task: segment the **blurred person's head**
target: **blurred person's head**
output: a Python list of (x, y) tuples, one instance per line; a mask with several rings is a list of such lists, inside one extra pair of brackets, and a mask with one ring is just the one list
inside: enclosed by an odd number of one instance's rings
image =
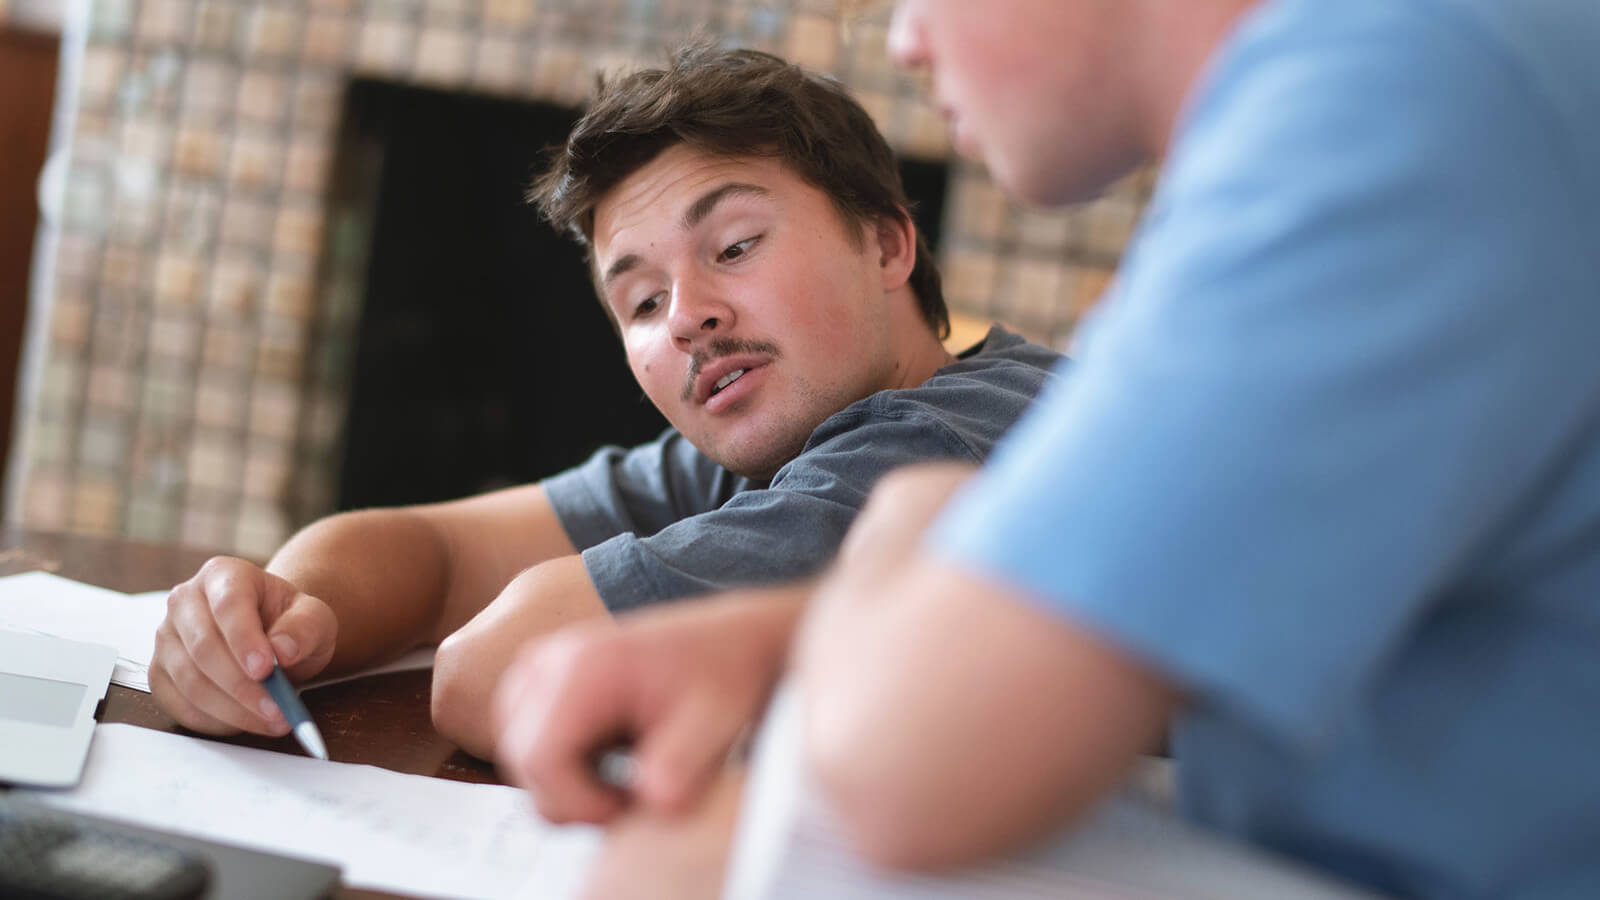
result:
[(889, 52), (901, 65), (930, 71), (935, 102), (950, 121), (958, 148), (984, 161), (997, 181), (1025, 201), (1053, 206), (1092, 198), (1113, 181), (1162, 155), (1193, 80), (1236, 18), (1256, 0), (907, 0), (897, 0), (889, 37)]
[(696, 44), (676, 53), (670, 65), (602, 81), (597, 97), (529, 195), (554, 226), (572, 232), (587, 248), (598, 292), (622, 339), (630, 366), (646, 393), (672, 424), (712, 459), (740, 474), (765, 479), (800, 452), (815, 426), (846, 406), (882, 389), (918, 384), (946, 359), (939, 341), (948, 331), (948, 317), (933, 259), (912, 223), (894, 155), (868, 115), (838, 84), (764, 53)]

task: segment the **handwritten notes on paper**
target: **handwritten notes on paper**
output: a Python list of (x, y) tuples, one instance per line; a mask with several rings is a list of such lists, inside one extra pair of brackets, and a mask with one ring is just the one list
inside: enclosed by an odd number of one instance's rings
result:
[(73, 792), (37, 794), (45, 802), (147, 826), (282, 854), (316, 859), (341, 866), (346, 885), (422, 897), (489, 898), (528, 896), (529, 885), (539, 885), (537, 896), (557, 899), (574, 895), (598, 841), (597, 830), (552, 826), (536, 817), (523, 793), (510, 787), (472, 784), (398, 773), (370, 766), (326, 762), (118, 724), (98, 726), (82, 782)]

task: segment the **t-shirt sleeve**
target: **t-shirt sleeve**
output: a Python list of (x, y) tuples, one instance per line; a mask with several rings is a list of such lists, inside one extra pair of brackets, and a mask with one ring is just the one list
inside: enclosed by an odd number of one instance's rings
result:
[(1282, 739), (1315, 745), (1406, 639), (1409, 628), (1539, 496), (1583, 433), (1594, 428), (1596, 302), (1592, 228), (1561, 185), (1573, 183), (1574, 167), (1535, 84), (1470, 34), (1411, 23), (1396, 30), (1416, 40), (1374, 45), (1390, 23), (1353, 22), (1340, 32), (1244, 36), (1196, 102), (1138, 243), (1125, 262), (1117, 292), (1082, 344), (1072, 379), (1054, 386), (936, 526), (930, 545), (961, 564), (1025, 591), (1168, 673), (1203, 702), (1228, 706)]
[(734, 492), (736, 477), (709, 460), (675, 429), (668, 428), (657, 440), (628, 449), (612, 446), (601, 448), (582, 464), (543, 481), (544, 490), (570, 540), (581, 551), (623, 533), (651, 535), (672, 523), (717, 507)]
[(917, 403), (873, 399), (829, 418), (813, 435), (804, 452), (778, 472), (767, 488), (741, 491), (719, 507), (664, 526), (653, 533), (619, 533), (583, 552), (588, 573), (608, 608), (616, 612), (651, 603), (736, 587), (775, 583), (816, 574), (832, 559), (850, 524), (863, 505), (873, 483), (893, 468), (915, 462), (954, 459), (977, 462), (979, 455), (957, 431)]

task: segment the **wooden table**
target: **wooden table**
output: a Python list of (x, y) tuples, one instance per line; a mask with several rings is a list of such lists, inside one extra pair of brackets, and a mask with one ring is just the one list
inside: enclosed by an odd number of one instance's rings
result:
[[(501, 783), (490, 764), (465, 754), (433, 729), (429, 712), (431, 670), (384, 674), (307, 691), (302, 697), (322, 733), (332, 760), (370, 764), (395, 771), (481, 783)], [(41, 569), (72, 579), (126, 593), (137, 593), (166, 589), (190, 577), (211, 554), (203, 551), (134, 541), (26, 531), (0, 528), (0, 576)], [(103, 721), (129, 723), (158, 730), (190, 734), (159, 710), (149, 694), (112, 684), (109, 691)], [(292, 737), (270, 738), (244, 735), (222, 739), (233, 744), (304, 755)], [(391, 897), (382, 893), (342, 888), (336, 896), (354, 898)]]

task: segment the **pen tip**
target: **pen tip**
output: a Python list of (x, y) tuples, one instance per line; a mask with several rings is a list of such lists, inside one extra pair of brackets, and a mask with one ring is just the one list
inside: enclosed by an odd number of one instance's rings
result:
[(328, 761), (329, 757), (324, 743), (314, 724), (308, 721), (296, 726), (294, 732), (298, 740), (310, 755), (321, 760)]

